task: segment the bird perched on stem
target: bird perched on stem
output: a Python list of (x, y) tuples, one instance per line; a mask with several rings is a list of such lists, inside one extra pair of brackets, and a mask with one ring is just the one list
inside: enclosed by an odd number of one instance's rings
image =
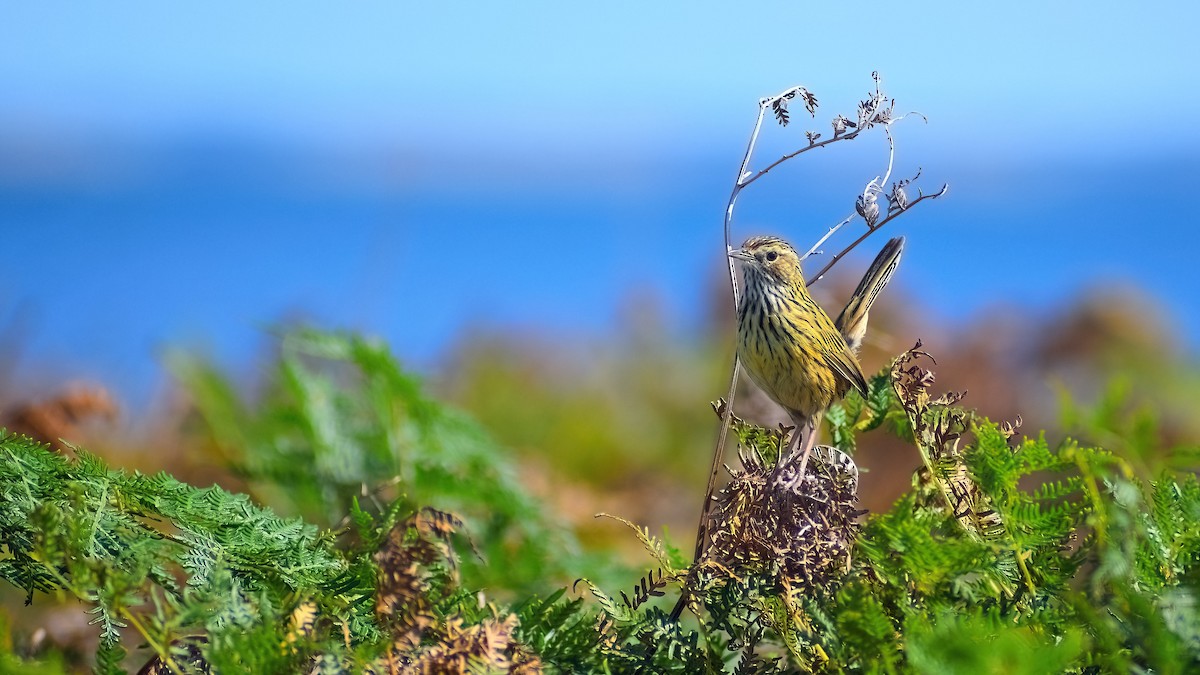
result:
[[(799, 256), (792, 246), (777, 237), (752, 237), (729, 256), (743, 262), (744, 289), (737, 310), (737, 353), (749, 377), (773, 400), (785, 409), (796, 427), (790, 446), (798, 447), (801, 457), (797, 476), (802, 479), (821, 415), (852, 388), (867, 396), (867, 381), (856, 355), (865, 333), (870, 306), (890, 279), (898, 263), (905, 239), (892, 238), (874, 261), (836, 322), (810, 297), (801, 269)], [(792, 453), (781, 453), (774, 475), (789, 462)]]

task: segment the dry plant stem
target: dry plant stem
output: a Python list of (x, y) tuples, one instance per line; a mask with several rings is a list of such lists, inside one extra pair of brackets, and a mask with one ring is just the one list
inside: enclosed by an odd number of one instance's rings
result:
[[(708, 537), (708, 517), (709, 507), (714, 495), (718, 474), (723, 461), (724, 449), (728, 439), (731, 417), (741, 365), (736, 353), (728, 391), (725, 399), (726, 405), (722, 415), (697, 531), (692, 570), (689, 574), (679, 600), (671, 613), (671, 620), (677, 620), (686, 606), (690, 593), (691, 577), (704, 555)], [(745, 181), (750, 161), (760, 133), (763, 120), (772, 99), (762, 99), (759, 103), (759, 111), (729, 198), (723, 221), (723, 238), (726, 253), (732, 249), (731, 226), (737, 198), (741, 190), (752, 181)], [(737, 282), (735, 264), (732, 258), (725, 257), (736, 309), (740, 298), (740, 290)]]
[[(725, 399), (726, 405), (721, 424), (715, 449), (698, 529), (694, 560), (698, 561), (702, 558), (707, 538), (707, 516), (709, 504), (715, 492), (716, 481), (723, 458), (723, 451), (728, 438), (730, 417), (736, 394), (736, 387), (741, 368), (740, 361), (735, 352), (735, 358), (728, 391)], [(762, 99), (759, 104), (759, 111), (736, 179), (728, 201), (723, 223), (723, 233), (726, 252), (732, 249), (731, 228), (734, 210), (739, 193), (748, 183), (744, 181), (761, 129), (763, 119), (772, 99)], [(731, 284), (735, 309), (740, 299), (740, 289), (738, 285), (734, 260), (726, 255), (727, 269)]]
[[(890, 123), (884, 125), (884, 130), (889, 146), (889, 156), (887, 169), (881, 180), (878, 176), (868, 185), (868, 191), (874, 184), (881, 190), (887, 183), (894, 167), (895, 147), (894, 139), (890, 131)], [(820, 247), (839, 230), (853, 220), (857, 214), (853, 212), (831, 228), (805, 253), (800, 258), (801, 262), (811, 256), (820, 252)], [(838, 136), (839, 140), (846, 136)]]
[(798, 259), (802, 262), (813, 255), (821, 253), (819, 249), (826, 241), (844, 226), (848, 224), (858, 215), (856, 213), (852, 213), (835, 225), (828, 228), (827, 232), (805, 253)]
[(170, 645), (161, 645), (156, 642), (142, 623), (138, 620), (137, 616), (125, 607), (121, 607), (119, 610), (120, 615), (130, 622), (158, 657), (171, 673), (178, 675), (183, 675), (184, 672), (174, 660), (171, 654)]
[[(766, 167), (739, 182), (739, 188), (745, 187), (762, 177), (779, 165), (804, 153), (814, 149), (821, 148), (839, 141), (851, 140), (857, 137), (865, 129), (859, 128), (851, 132), (834, 136), (828, 139), (811, 144), (793, 152), (784, 155)], [(760, 110), (759, 123), (761, 124), (762, 116), (765, 111), (765, 104)], [(746, 170), (741, 174), (745, 176)], [(767, 105), (771, 99), (767, 99)]]
[(809, 287), (821, 279), (835, 264), (872, 234), (897, 217), (910, 210), (917, 204), (928, 199), (935, 199), (944, 195), (948, 190), (948, 185), (944, 185), (937, 193), (922, 194), (916, 199), (912, 201), (903, 209), (898, 209), (889, 214), (864, 233), (853, 242), (839, 252), (806, 283)]

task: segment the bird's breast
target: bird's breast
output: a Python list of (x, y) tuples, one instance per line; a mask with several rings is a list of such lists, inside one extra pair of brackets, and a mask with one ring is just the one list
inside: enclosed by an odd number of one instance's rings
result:
[(838, 395), (839, 380), (835, 372), (826, 364), (819, 351), (818, 324), (802, 304), (779, 294), (762, 293), (758, 298), (747, 297), (739, 312), (738, 335), (739, 356), (750, 378), (775, 401), (785, 408), (810, 417), (828, 407)]

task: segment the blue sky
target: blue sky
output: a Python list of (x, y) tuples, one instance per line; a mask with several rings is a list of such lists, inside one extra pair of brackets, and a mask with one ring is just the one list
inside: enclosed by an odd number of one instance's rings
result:
[[(1200, 18), (1194, 3), (1159, 3), (1154, 10), (1114, 3), (944, 3), (857, 5), (762, 3), (734, 11), (727, 3), (296, 4), (216, 2), (185, 7), (140, 3), (7, 3), (0, 13), (0, 229), (6, 240), (0, 319), (22, 332), (22, 371), (89, 377), (116, 385), (130, 400), (145, 401), (164, 379), (157, 355), (167, 346), (203, 347), (231, 364), (251, 364), (267, 324), (297, 313), (383, 335), (404, 355), (429, 369), (464, 327), (479, 324), (537, 327), (569, 338), (607, 331), (627, 298), (650, 289), (664, 299), (677, 326), (694, 325), (720, 250), (719, 219), (759, 98), (803, 82), (822, 100), (817, 120), (768, 131), (761, 160), (795, 145), (801, 129), (823, 130), (832, 114), (852, 111), (877, 69), (901, 110), (919, 110), (930, 119), (897, 127), (899, 172), (923, 168), (927, 188), (950, 182), (951, 195), (897, 221), (910, 246), (898, 283), (944, 318), (965, 319), (1007, 303), (1046, 309), (1097, 283), (1135, 283), (1158, 297), (1193, 351), (1200, 342), (1200, 285), (1192, 269), (1199, 246), (1191, 195), (1200, 176), (1199, 86), (1192, 29)], [(880, 172), (884, 146), (876, 136), (796, 162), (743, 194), (737, 235), (770, 231), (807, 243), (845, 213), (861, 183)]]

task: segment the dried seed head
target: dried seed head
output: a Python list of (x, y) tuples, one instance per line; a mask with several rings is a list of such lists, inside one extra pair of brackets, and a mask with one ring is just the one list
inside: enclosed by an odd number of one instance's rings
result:
[(860, 194), (856, 201), (855, 208), (856, 212), (865, 220), (868, 226), (873, 228), (878, 220), (879, 214), (879, 208), (876, 199), (875, 193), (869, 185), (867, 190)]
[(857, 128), (857, 124), (840, 114), (833, 119), (831, 123), (833, 129), (834, 137), (845, 133), (848, 128)]
[(766, 575), (791, 592), (834, 590), (849, 562), (851, 551), (859, 528), (857, 502), (858, 471), (850, 457), (832, 447), (819, 446), (813, 450), (804, 480), (795, 477), (798, 460), (783, 469), (779, 480), (772, 480), (773, 469), (756, 462), (732, 472), (733, 481), (716, 496), (708, 559), (737, 578)]
[(894, 211), (902, 211), (908, 206), (908, 196), (900, 183), (894, 183), (888, 197), (889, 206), (888, 208), (889, 212)]

